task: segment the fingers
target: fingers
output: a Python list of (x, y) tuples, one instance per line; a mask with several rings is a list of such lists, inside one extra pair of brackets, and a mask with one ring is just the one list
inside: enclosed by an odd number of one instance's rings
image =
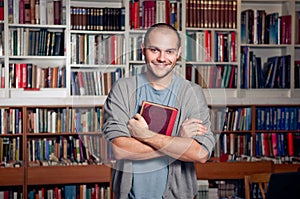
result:
[(189, 137), (202, 135), (206, 133), (207, 131), (207, 127), (204, 125), (203, 124), (201, 120), (197, 119), (189, 119), (187, 120), (186, 120), (182, 123), (181, 128), (180, 135), (183, 137)]

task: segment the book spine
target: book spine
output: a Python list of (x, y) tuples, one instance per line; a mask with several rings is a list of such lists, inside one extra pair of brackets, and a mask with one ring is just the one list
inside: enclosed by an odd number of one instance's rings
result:
[(62, 1), (60, 0), (53, 0), (54, 4), (53, 7), (54, 5), (54, 23), (55, 25), (59, 25), (61, 24), (62, 14), (62, 9), (61, 11), (62, 5)]

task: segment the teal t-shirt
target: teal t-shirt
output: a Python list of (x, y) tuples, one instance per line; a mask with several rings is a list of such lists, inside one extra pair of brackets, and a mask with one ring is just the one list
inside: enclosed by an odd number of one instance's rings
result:
[[(140, 199), (157, 199), (161, 198), (165, 190), (168, 177), (168, 165), (169, 161), (167, 156), (163, 157), (146, 160), (137, 161), (133, 161), (133, 176), (132, 187), (128, 198), (133, 199), (133, 198)], [(137, 100), (136, 112), (139, 112), (142, 101), (143, 100), (151, 101), (152, 102), (170, 106), (174, 106), (175, 105), (178, 89), (180, 86), (181, 79), (174, 75), (171, 84), (166, 89), (160, 90), (156, 90), (151, 86), (146, 78), (145, 74), (138, 75)]]

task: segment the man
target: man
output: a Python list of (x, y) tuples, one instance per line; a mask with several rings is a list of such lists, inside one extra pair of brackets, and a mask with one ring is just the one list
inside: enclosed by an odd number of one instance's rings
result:
[[(124, 78), (115, 83), (107, 98), (104, 108), (104, 120), (103, 131), (107, 140), (112, 143), (112, 148), (116, 161), (113, 172), (113, 185), (114, 197), (118, 199), (145, 198), (153, 199), (164, 198), (179, 198), (184, 199), (193, 198), (197, 193), (196, 175), (194, 168), (194, 162), (205, 163), (210, 156), (215, 143), (214, 136), (210, 129), (210, 122), (209, 111), (201, 87), (176, 75), (174, 69), (181, 53), (181, 43), (179, 34), (173, 27), (167, 24), (162, 23), (151, 26), (146, 33), (141, 47), (147, 67), (147, 72), (134, 77)], [(151, 131), (143, 117), (139, 113), (141, 104), (143, 100), (170, 106), (177, 108), (179, 112), (173, 129), (172, 136), (168, 136)]]

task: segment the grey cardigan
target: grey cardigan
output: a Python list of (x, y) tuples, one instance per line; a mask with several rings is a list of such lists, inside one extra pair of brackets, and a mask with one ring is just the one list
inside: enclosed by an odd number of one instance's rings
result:
[[(103, 130), (106, 140), (111, 141), (116, 137), (125, 136), (130, 137), (130, 134), (127, 125), (130, 118), (135, 114), (136, 100), (136, 92), (137, 82), (135, 77), (134, 77), (120, 79), (115, 83), (106, 100), (104, 107), (104, 119)], [(209, 110), (201, 87), (198, 85), (181, 78), (182, 79), (181, 87), (178, 92), (178, 96), (176, 102), (176, 106), (179, 111), (172, 135), (178, 135), (182, 122), (187, 118), (197, 118), (202, 120), (204, 124), (209, 130), (205, 135), (192, 137), (196, 140), (209, 152), (209, 157), (215, 144), (215, 139), (213, 134), (210, 129), (210, 121)], [(169, 169), (167, 186), (163, 198), (183, 198), (187, 199), (192, 198), (197, 194), (197, 180), (193, 162), (184, 162), (170, 158), (170, 162)], [(127, 199), (128, 193), (130, 192), (132, 179), (132, 162), (129, 160), (117, 160), (114, 166), (112, 180), (112, 186), (115, 198), (120, 199)]]

